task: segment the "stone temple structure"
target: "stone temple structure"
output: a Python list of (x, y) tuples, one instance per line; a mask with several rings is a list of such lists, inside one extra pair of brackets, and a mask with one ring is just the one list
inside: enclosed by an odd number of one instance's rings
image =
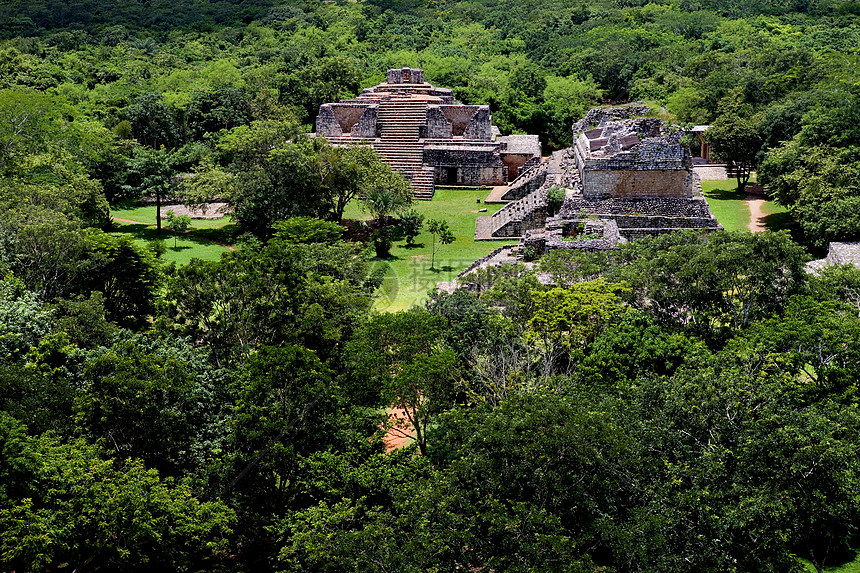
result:
[(323, 104), (316, 120), (316, 134), (338, 145), (356, 144), (371, 145), (383, 159), (410, 181), (416, 198), (431, 199), (436, 185), (473, 186), (500, 186), (517, 177), (526, 163), (540, 160), (540, 144), (537, 135), (500, 136), (497, 128), (492, 125), (489, 107), (485, 105), (465, 105), (455, 102), (451, 89), (434, 87), (425, 81), (423, 71), (419, 69), (403, 68), (387, 70), (387, 82), (365, 90), (355, 99)]
[[(584, 248), (571, 234), (584, 227), (591, 227), (595, 232), (583, 234), (601, 238), (600, 248), (611, 248), (610, 240), (616, 242), (683, 229), (722, 229), (712, 214), (702, 194), (700, 181), (693, 169), (689, 150), (680, 144), (680, 131), (670, 132), (665, 122), (657, 118), (639, 117), (647, 108), (632, 105), (615, 108), (596, 108), (574, 125), (574, 146), (555, 153), (548, 163), (528, 170), (510, 187), (524, 190), (508, 198), (514, 200), (492, 216), (477, 218), (475, 239), (527, 238), (541, 248)], [(553, 187), (564, 188), (565, 200), (554, 218), (547, 215), (547, 191)]]

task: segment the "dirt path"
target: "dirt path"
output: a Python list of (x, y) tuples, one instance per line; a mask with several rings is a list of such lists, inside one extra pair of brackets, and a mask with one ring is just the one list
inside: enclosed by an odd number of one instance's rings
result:
[(759, 232), (763, 232), (767, 229), (764, 224), (764, 220), (765, 214), (762, 209), (765, 200), (761, 196), (752, 194), (747, 195), (746, 203), (750, 212), (750, 221), (748, 227), (751, 232), (755, 233)]
[[(228, 244), (206, 237), (196, 235), (188, 231), (181, 233), (187, 236), (206, 241), (216, 244), (225, 248), (231, 251), (235, 251), (235, 248)], [(127, 219), (116, 217), (112, 217), (112, 220), (119, 222), (133, 224), (143, 225), (150, 226), (150, 225), (143, 222)]]
[(407, 445), (413, 440), (412, 433), (412, 427), (407, 418), (404, 410), (393, 407), (389, 410), (388, 421), (391, 422), (391, 426), (387, 432), (383, 439), (385, 445), (386, 453), (401, 448)]

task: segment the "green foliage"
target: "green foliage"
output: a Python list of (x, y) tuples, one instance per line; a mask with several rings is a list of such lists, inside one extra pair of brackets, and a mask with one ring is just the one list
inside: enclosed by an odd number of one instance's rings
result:
[(547, 348), (559, 345), (569, 350), (585, 347), (605, 328), (625, 312), (621, 296), (630, 290), (625, 283), (611, 284), (601, 278), (593, 281), (574, 284), (569, 289), (555, 288), (545, 291), (537, 291), (533, 292), (534, 304), (534, 311), (528, 326), (527, 336), (532, 336)]
[(310, 217), (294, 217), (274, 224), (275, 237), (294, 243), (316, 243), (335, 244), (340, 240), (345, 229), (335, 222), (323, 221)]
[(419, 234), (423, 226), (425, 217), (413, 209), (411, 209), (401, 213), (399, 217), (398, 225), (402, 231), (406, 239), (406, 246), (413, 246), (415, 237)]
[(690, 332), (718, 344), (736, 330), (747, 327), (756, 320), (781, 311), (793, 294), (797, 293), (803, 279), (804, 253), (784, 232), (776, 233), (768, 232), (755, 234), (718, 232), (703, 236), (687, 233), (678, 233), (632, 243), (621, 249), (620, 260), (630, 262), (616, 267), (607, 274), (614, 280), (625, 280), (633, 287), (634, 305), (652, 314), (660, 324), (681, 324)]
[(224, 558), (228, 537), (235, 522), (235, 514), (224, 503), (198, 500), (187, 485), (160, 480), (157, 472), (132, 459), (121, 461), (105, 456), (101, 450), (81, 440), (65, 443), (52, 436), (29, 437), (21, 425), (0, 411), (0, 473), (3, 485), (0, 495), (0, 521), (4, 534), (0, 540), (0, 555), (8, 566), (27, 570), (53, 568), (65, 564), (140, 571), (154, 567), (185, 568), (207, 560)]
[[(191, 217), (188, 215), (177, 216), (173, 210), (168, 210), (166, 214), (167, 223), (167, 227), (176, 234), (181, 234), (186, 232), (191, 223)], [(176, 238), (174, 235), (174, 247), (176, 247)]]
[(162, 95), (154, 92), (141, 94), (125, 111), (124, 117), (131, 125), (131, 134), (141, 145), (152, 149), (175, 148), (180, 140), (180, 136), (174, 113), (165, 103)]
[(438, 235), (440, 245), (444, 245), (452, 243), (455, 239), (454, 235), (450, 230), (447, 221), (432, 219), (427, 222), (427, 229), (433, 238), (431, 260), (431, 269), (433, 269), (435, 265), (436, 245), (436, 239)]
[[(403, 410), (408, 421), (416, 433), (416, 441), (422, 454), (427, 454), (427, 429), (432, 415), (439, 412), (455, 395), (454, 385), (458, 378), (455, 354), (449, 349), (440, 347), (437, 343), (443, 332), (446, 322), (442, 316), (417, 310), (375, 316), (359, 330), (350, 345), (350, 354), (354, 355), (353, 384), (358, 390), (357, 394), (369, 400), (375, 399), (373, 387), (378, 388), (379, 399), (384, 405), (392, 404)], [(366, 385), (362, 388), (358, 386), (360, 382)]]
[(370, 306), (373, 293), (379, 284), (353, 246), (342, 243), (328, 244), (321, 243), (297, 244), (286, 238), (274, 237), (264, 247), (254, 241), (216, 261), (193, 260), (190, 264), (175, 270), (168, 279), (165, 314), (171, 327), (180, 333), (205, 342), (210, 349), (216, 362), (225, 363), (247, 354), (262, 345), (298, 344), (316, 351), (327, 360), (339, 360), (342, 345), (350, 335), (358, 319)]
[[(436, 244), (473, 234), (476, 191), (445, 191), (408, 211), (409, 188), (370, 149), (339, 147), (304, 136), (322, 103), (352, 97), (383, 79), (386, 67), (416, 66), (466, 104), (487, 104), (503, 133), (538, 133), (546, 152), (569, 145), (571, 124), (597, 102), (644, 99), (684, 123), (707, 124), (717, 152), (744, 170), (758, 165), (758, 182), (796, 218), (803, 241), (817, 245), (858, 238), (857, 10), (845, 0), (658, 4), (636, 1), (578, 3), (470, 0), (461, 2), (387, 1), (274, 4), (270, 0), (152, 3), (11, 2), (0, 7), (0, 273), (0, 436), (0, 560), (9, 570), (68, 570), (655, 571), (794, 571), (802, 556), (824, 571), (856, 545), (860, 426), (857, 397), (860, 278), (841, 266), (810, 278), (801, 271), (806, 254), (783, 234), (684, 233), (636, 241), (608, 254), (557, 252), (542, 257), (538, 271), (512, 266), (479, 271), (475, 293), (432, 293), (425, 312), (368, 315), (386, 265), (371, 266), (361, 245), (344, 245), (338, 221), (364, 197), (372, 203), (381, 255), (393, 254), (385, 291), (398, 306), (420, 299), (443, 271), (448, 278), (490, 248), (463, 239), (445, 251), (451, 266), (435, 269)], [(97, 232), (110, 225), (107, 198), (169, 195), (196, 205), (217, 197), (227, 200), (241, 229), (256, 235), (222, 260), (163, 268), (130, 241)], [(383, 453), (382, 405), (404, 407), (419, 448)], [(393, 244), (401, 231), (412, 249)]]
[(556, 214), (561, 207), (564, 201), (566, 192), (564, 188), (555, 186), (547, 190), (547, 207), (548, 215), (553, 216)]
[(743, 117), (736, 102), (731, 101), (722, 105), (721, 114), (714, 120), (713, 124), (705, 133), (705, 137), (716, 155), (726, 161), (730, 170), (734, 171), (738, 184), (738, 189), (742, 192), (749, 180), (751, 173), (757, 166), (759, 154), (764, 140), (761, 131), (760, 121), (747, 115)]
[(151, 341), (138, 337), (122, 336), (109, 347), (102, 347), (90, 353), (81, 371), (84, 390), (75, 397), (74, 410), (76, 425), (85, 434), (122, 458), (132, 457), (142, 460), (147, 466), (158, 469), (161, 475), (180, 476), (198, 466), (213, 455), (212, 450), (222, 446), (219, 425), (225, 423), (214, 400), (213, 386), (216, 378), (206, 364), (205, 358), (182, 341)]
[(44, 307), (33, 292), (27, 290), (23, 282), (12, 275), (7, 275), (0, 283), (0, 363), (7, 364), (13, 363), (27, 352), (31, 346), (35, 346), (39, 339), (48, 333), (53, 325), (53, 313)]
[(235, 175), (224, 196), (233, 208), (233, 216), (242, 228), (258, 235), (267, 235), (275, 222), (294, 216), (311, 216), (340, 221), (347, 204), (362, 192), (367, 195), (388, 193), (408, 203), (407, 187), (400, 176), (394, 174), (389, 166), (381, 161), (373, 150), (362, 147), (334, 147), (322, 138), (301, 137), (295, 142), (283, 141), (289, 132), (289, 126), (255, 123), (249, 128), (237, 128), (226, 134), (219, 143), (223, 156), (231, 161), (230, 166)]

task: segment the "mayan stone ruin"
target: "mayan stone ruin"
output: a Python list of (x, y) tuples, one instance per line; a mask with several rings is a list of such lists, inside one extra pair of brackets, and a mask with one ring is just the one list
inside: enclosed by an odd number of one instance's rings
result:
[[(665, 121), (650, 117), (639, 117), (648, 109), (637, 104), (611, 108), (599, 108), (592, 110), (574, 126), (574, 146), (555, 153), (549, 161), (525, 171), (501, 199), (512, 201), (492, 216), (479, 218), (476, 224), (476, 239), (523, 238), (525, 244), (544, 250), (556, 248), (589, 248), (570, 231), (589, 225), (598, 232), (582, 234), (594, 241), (593, 248), (611, 248), (619, 242), (682, 229), (720, 229), (702, 194), (699, 178), (693, 170), (689, 150), (680, 143), (680, 131), (671, 132)], [(554, 187), (563, 189), (565, 197), (561, 209), (553, 218), (547, 212), (547, 192)]]
[(503, 185), (519, 176), (521, 171), (538, 162), (540, 157), (540, 143), (537, 135), (520, 135), (502, 136), (492, 123), (489, 107), (485, 105), (464, 105), (456, 102), (451, 89), (435, 87), (424, 81), (424, 72), (418, 68), (388, 69), (386, 82), (365, 90), (355, 99), (323, 104), (316, 120), (316, 133), (337, 145), (371, 145), (387, 163), (411, 183), (415, 197), (419, 199), (431, 199), (436, 185), (469, 186), (492, 186)]

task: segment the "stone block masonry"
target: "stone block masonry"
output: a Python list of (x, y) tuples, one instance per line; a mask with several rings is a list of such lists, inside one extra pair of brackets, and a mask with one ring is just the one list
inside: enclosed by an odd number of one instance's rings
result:
[(489, 107), (484, 105), (463, 105), (455, 102), (451, 89), (435, 87), (425, 82), (423, 70), (410, 68), (388, 69), (386, 83), (365, 89), (356, 99), (323, 104), (316, 120), (316, 133), (339, 145), (371, 145), (388, 164), (410, 182), (415, 198), (431, 200), (436, 184), (463, 186), (500, 186), (534, 155), (541, 156), (537, 136), (512, 136), (513, 152), (507, 150), (509, 144), (492, 124)]

